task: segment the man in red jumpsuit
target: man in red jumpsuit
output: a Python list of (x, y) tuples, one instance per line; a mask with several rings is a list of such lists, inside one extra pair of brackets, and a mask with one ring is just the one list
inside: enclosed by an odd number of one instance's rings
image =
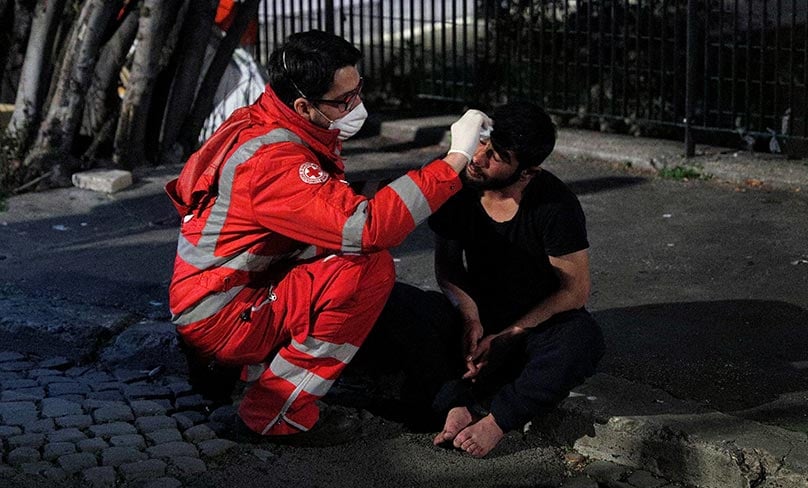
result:
[(242, 380), (253, 381), (239, 406), (240, 428), (278, 442), (328, 443), (356, 426), (332, 409), (321, 412), (315, 401), (324, 396), (363, 342), (385, 303), (396, 275), (388, 248), (395, 246), (461, 187), (458, 173), (463, 170), (490, 120), (480, 111), (469, 111), (452, 126), (452, 144), (447, 156), (396, 179), (370, 199), (355, 193), (347, 184), (340, 152), (343, 141), (358, 131), (367, 115), (361, 99), (362, 79), (357, 68), (362, 53), (344, 39), (318, 30), (292, 35), (269, 59), (270, 84), (253, 105), (237, 110), (189, 160), (178, 178), (166, 188), (182, 218), (174, 271), (169, 291), (172, 317), (184, 342), (199, 355), (223, 365), (244, 366)]

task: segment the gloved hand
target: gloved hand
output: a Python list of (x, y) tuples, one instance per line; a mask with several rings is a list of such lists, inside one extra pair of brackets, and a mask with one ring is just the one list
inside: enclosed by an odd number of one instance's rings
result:
[(469, 162), (470, 161), (479, 144), (481, 132), (489, 132), (493, 124), (492, 120), (484, 113), (478, 110), (468, 110), (462, 117), (452, 124), (451, 129), (451, 145), (448, 153), (459, 153), (465, 156)]

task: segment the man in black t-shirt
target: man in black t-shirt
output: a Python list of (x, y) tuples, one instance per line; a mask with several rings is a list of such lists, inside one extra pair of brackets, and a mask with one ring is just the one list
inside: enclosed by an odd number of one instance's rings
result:
[[(434, 439), (434, 444), (454, 446), (480, 458), (488, 453), (507, 431), (518, 429), (537, 416), (549, 411), (569, 395), (570, 390), (592, 374), (605, 348), (599, 327), (584, 308), (590, 289), (588, 243), (583, 212), (575, 195), (559, 179), (539, 166), (554, 149), (556, 129), (543, 109), (530, 103), (511, 103), (493, 111), (493, 132), (483, 135), (473, 158), (461, 175), (465, 186), (428, 220), (436, 235), (435, 272), (443, 293), (423, 290), (404, 283), (396, 283), (381, 316), (351, 366), (371, 377), (386, 373), (403, 373), (398, 406), (392, 409), (385, 402), (373, 408), (391, 413), (415, 431), (441, 431)], [(397, 382), (383, 380), (378, 383), (388, 398), (389, 388)]]
[(604, 348), (601, 331), (584, 307), (590, 292), (588, 244), (583, 211), (575, 195), (555, 176), (539, 167), (555, 145), (555, 128), (545, 111), (531, 103), (510, 103), (493, 111), (494, 126), (490, 136), (482, 135), (478, 149), (462, 174), (465, 188), (430, 218), (429, 223), (436, 235), (435, 268), (440, 287), (459, 315), (462, 356), (457, 358), (461, 371), (456, 379), (444, 383), (434, 404), (448, 413), (442, 430), (434, 439), (435, 445), (450, 444), (478, 458), (486, 455), (508, 431), (519, 428), (535, 417), (550, 410), (567, 397), (571, 389), (593, 374)]

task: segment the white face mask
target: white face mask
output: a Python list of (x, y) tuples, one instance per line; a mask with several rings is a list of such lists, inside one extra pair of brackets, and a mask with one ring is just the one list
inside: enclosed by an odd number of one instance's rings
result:
[(338, 139), (343, 141), (353, 136), (360, 130), (368, 116), (368, 113), (364, 106), (363, 102), (361, 102), (344, 116), (335, 120), (331, 120), (316, 107), (313, 107), (324, 117), (330, 121), (329, 129), (337, 129), (340, 131)]
[(340, 133), (338, 138), (343, 141), (355, 135), (362, 127), (368, 116), (368, 113), (364, 106), (363, 102), (361, 102), (352, 109), (349, 113), (342, 117), (331, 122), (329, 129), (339, 129)]

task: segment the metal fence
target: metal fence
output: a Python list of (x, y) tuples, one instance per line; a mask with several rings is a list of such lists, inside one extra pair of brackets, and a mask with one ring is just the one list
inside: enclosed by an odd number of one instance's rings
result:
[(807, 0), (454, 0), (439, 2), (420, 0), (276, 0), (265, 3), (260, 15), (259, 54), (261, 61), (291, 33), (314, 28), (332, 31), (359, 46), (365, 54), (362, 69), (370, 90), (404, 106), (422, 105), (430, 100), (455, 102), (484, 107), (507, 100), (527, 98), (542, 104), (568, 126), (635, 134), (685, 138), (688, 155), (692, 155), (694, 141), (715, 142), (791, 154), (808, 141), (806, 117), (808, 66)]

